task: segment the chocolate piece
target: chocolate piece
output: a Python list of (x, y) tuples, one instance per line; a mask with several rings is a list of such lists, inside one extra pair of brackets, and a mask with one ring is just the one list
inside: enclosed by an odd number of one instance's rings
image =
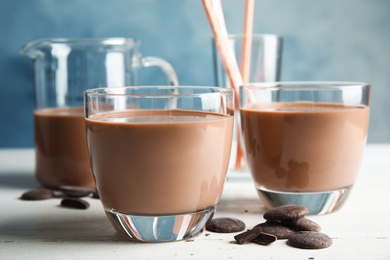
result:
[(307, 214), (309, 212), (307, 208), (303, 206), (288, 204), (289, 205), (285, 205), (277, 207), (276, 207), (266, 212), (263, 217), (268, 220), (277, 221), (279, 221), (289, 219), (294, 219), (302, 217)]
[(44, 200), (49, 199), (54, 197), (54, 193), (51, 190), (43, 188), (38, 188), (40, 189), (31, 190), (26, 192), (21, 195), (20, 199), (25, 200)]
[(262, 233), (255, 238), (256, 239), (251, 240), (251, 242), (261, 245), (268, 245), (276, 241), (277, 239), (277, 237), (271, 234), (265, 233), (262, 232)]
[(246, 226), (244, 222), (238, 219), (234, 218), (215, 218), (211, 220), (206, 224), (206, 229), (213, 232), (222, 233), (226, 233), (239, 232), (245, 229)]
[(86, 201), (79, 198), (63, 198), (61, 202), (61, 206), (70, 208), (79, 209), (85, 209), (89, 208), (90, 204)]
[(256, 226), (256, 227), (260, 227), (262, 228), (262, 232), (266, 233), (271, 234), (277, 237), (277, 239), (287, 239), (292, 235), (296, 233), (297, 232), (287, 227), (278, 223), (268, 221), (257, 225)]
[(328, 236), (325, 234), (317, 232), (311, 231), (301, 231), (289, 237), (288, 242), (287, 242), (289, 246), (305, 249), (320, 249), (329, 247), (332, 243), (332, 239)]
[(95, 191), (96, 190), (89, 187), (81, 186), (64, 185), (59, 187), (60, 191), (61, 191), (68, 196), (75, 197), (86, 197), (94, 193)]
[(297, 219), (283, 220), (282, 219), (281, 224), (291, 228), (298, 231), (314, 231), (319, 232), (321, 229), (320, 225), (313, 221), (304, 217), (302, 217)]
[(253, 229), (249, 230), (246, 231), (235, 236), (234, 237), (238, 244), (244, 244), (248, 242), (249, 242), (254, 239), (261, 234), (262, 230), (261, 227), (254, 227)]

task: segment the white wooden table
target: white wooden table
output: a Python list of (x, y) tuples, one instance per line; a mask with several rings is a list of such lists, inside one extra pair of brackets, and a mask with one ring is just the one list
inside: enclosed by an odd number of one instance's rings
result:
[[(193, 240), (168, 243), (147, 244), (130, 242), (117, 235), (106, 218), (99, 200), (88, 199), (92, 206), (86, 210), (73, 210), (59, 207), (59, 198), (43, 201), (22, 201), (17, 198), (25, 191), (39, 186), (34, 179), (34, 153), (32, 149), (22, 150), (0, 149), (0, 259), (312, 259), (390, 259), (390, 144), (383, 145), (368, 145), (358, 180), (347, 202), (340, 211), (326, 215), (308, 217), (321, 225), (322, 231), (333, 238), (333, 244), (330, 248), (318, 250), (305, 250), (289, 247), (284, 239), (267, 246), (253, 244), (239, 245), (234, 243), (233, 234), (219, 234), (205, 231)], [(265, 210), (258, 198), (248, 174), (241, 180), (228, 180), (220, 203), (217, 210), (217, 216), (235, 217), (244, 221), (249, 228), (263, 221), (262, 215)]]

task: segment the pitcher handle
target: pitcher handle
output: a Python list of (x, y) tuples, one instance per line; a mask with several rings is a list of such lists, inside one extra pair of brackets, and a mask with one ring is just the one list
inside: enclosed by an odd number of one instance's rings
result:
[(179, 84), (177, 75), (174, 69), (171, 64), (163, 59), (158, 57), (149, 56), (147, 57), (142, 57), (141, 60), (141, 65), (144, 67), (150, 67), (155, 66), (160, 68), (164, 74), (168, 85), (177, 86)]

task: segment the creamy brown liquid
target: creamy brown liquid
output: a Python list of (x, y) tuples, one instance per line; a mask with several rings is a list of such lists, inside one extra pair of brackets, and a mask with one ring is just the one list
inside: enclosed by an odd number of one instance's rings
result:
[(182, 213), (192, 212), (205, 209), (217, 204), (221, 195), (228, 167), (231, 145), (233, 126), (233, 117), (216, 114), (196, 112), (187, 112), (180, 110), (169, 110), (167, 111), (128, 111), (97, 114), (86, 120), (87, 128), (87, 136), (93, 171), (96, 179), (96, 184), (103, 204), (106, 210), (114, 210), (129, 214), (154, 215)]
[(353, 184), (358, 172), (367, 137), (369, 116), (369, 108), (364, 106), (358, 107), (352, 107), (333, 104), (301, 102), (303, 103), (291, 103), (271, 104), (266, 106), (250, 105), (241, 109), (241, 117), (246, 149), (247, 160), (256, 186), (278, 191), (324, 191), (347, 187)]
[(36, 178), (43, 185), (47, 187), (57, 187), (61, 185), (74, 185), (94, 187), (94, 180), (90, 165), (86, 139), (84, 114), (82, 107), (78, 108), (59, 108), (39, 109), (34, 112), (35, 128)]

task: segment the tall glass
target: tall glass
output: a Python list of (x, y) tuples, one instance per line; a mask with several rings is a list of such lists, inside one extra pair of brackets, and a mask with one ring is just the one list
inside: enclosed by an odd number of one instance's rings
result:
[[(281, 67), (282, 47), (283, 42), (280, 36), (272, 34), (253, 34), (250, 38), (250, 55), (245, 64), (247, 69), (243, 70), (243, 65), (245, 61), (243, 58), (243, 53), (244, 39), (250, 37), (240, 34), (232, 34), (228, 35), (230, 43), (235, 55), (237, 63), (243, 75), (243, 79), (245, 83), (258, 82), (267, 82), (280, 80)], [(246, 166), (245, 157), (237, 158), (237, 149), (239, 133), (239, 130), (236, 126), (233, 139), (233, 145), (229, 169), (232, 174), (247, 170)], [(231, 87), (230, 82), (217, 49), (214, 47), (214, 55), (215, 59), (217, 84), (221, 87)], [(239, 113), (236, 113), (236, 120), (238, 126), (239, 124)]]
[(344, 203), (354, 184), (358, 174), (367, 138), (369, 118), (369, 106), (370, 86), (365, 83), (331, 82), (277, 82), (273, 83), (257, 83), (245, 85), (240, 88), (240, 107), (242, 127), (248, 165), (256, 188), (261, 199), (267, 208), (288, 204), (296, 204), (306, 206), (311, 214), (320, 214), (329, 213), (337, 209)]
[(186, 239), (198, 234), (213, 213), (222, 193), (227, 172), (232, 139), (234, 110), (234, 95), (232, 89), (209, 87), (145, 87), (134, 87), (95, 89), (85, 91), (85, 114), (87, 130), (87, 139), (92, 168), (101, 200), (108, 218), (120, 233), (134, 241), (155, 242), (172, 241)]

